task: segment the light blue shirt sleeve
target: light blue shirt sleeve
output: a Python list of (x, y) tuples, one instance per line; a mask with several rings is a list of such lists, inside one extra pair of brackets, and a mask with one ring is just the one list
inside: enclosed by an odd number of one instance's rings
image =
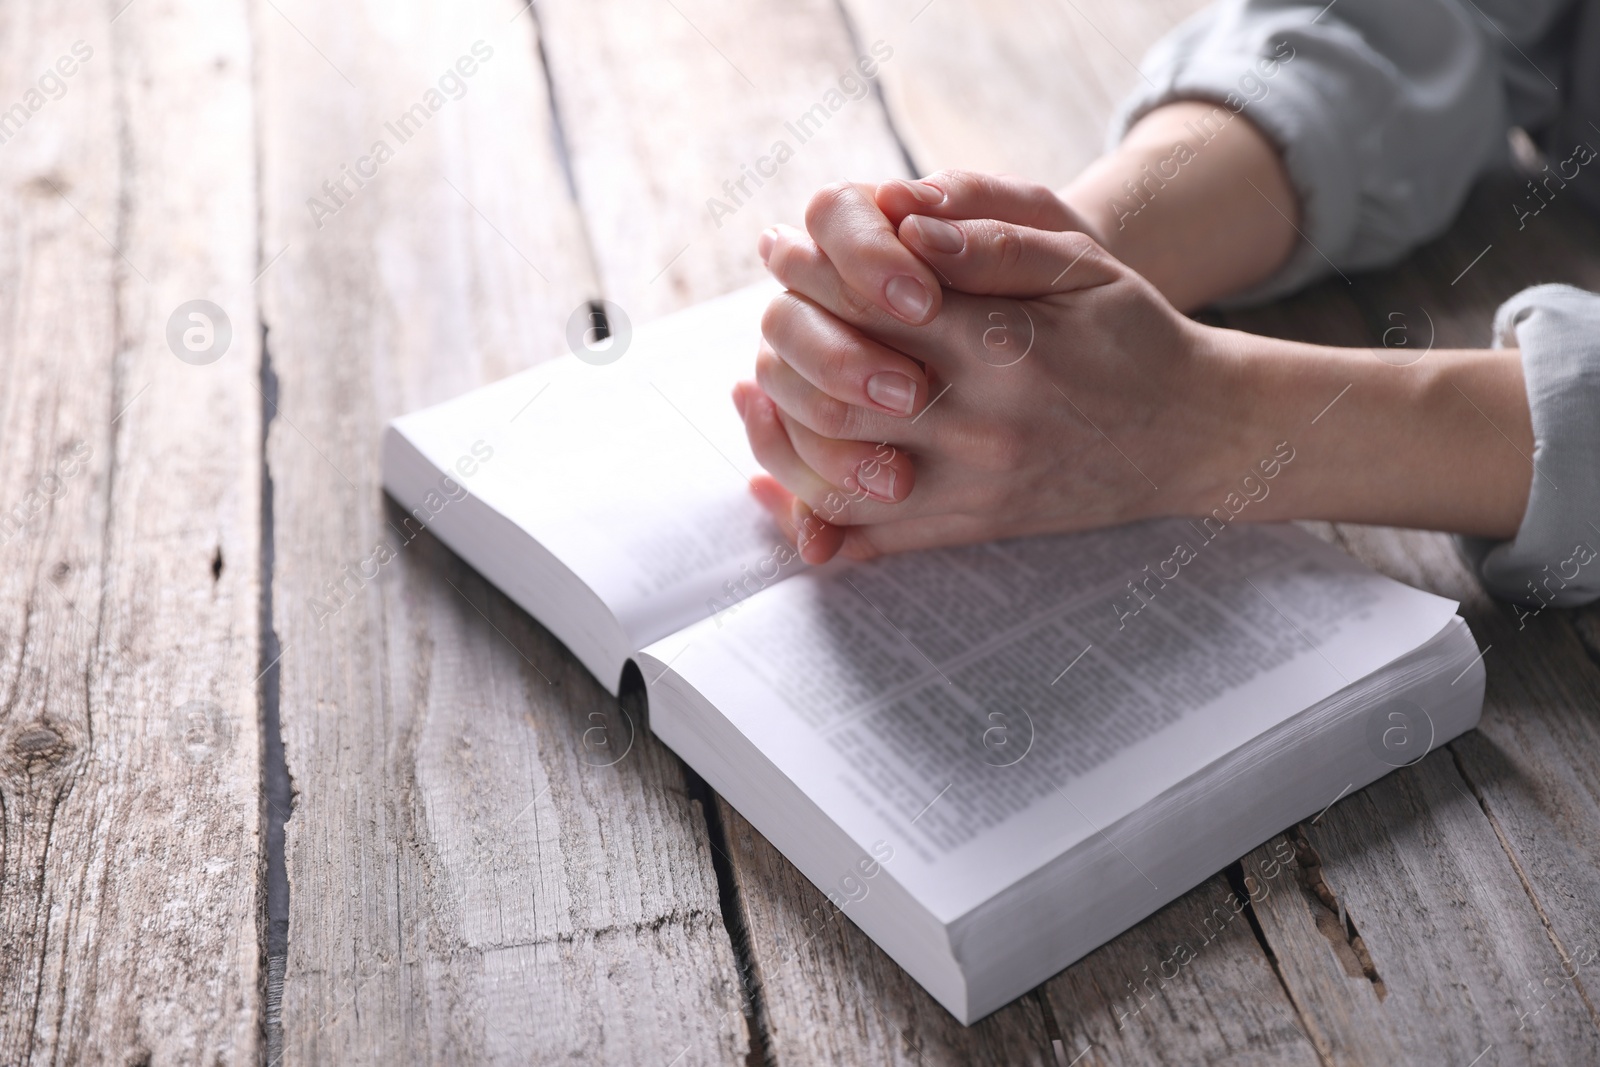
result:
[[(1562, 151), (1600, 131), (1600, 2), (1576, 4), (1568, 0), (1223, 0), (1198, 13), (1157, 44), (1141, 63), (1142, 83), (1120, 109), (1109, 132), (1113, 145), (1150, 109), (1180, 99), (1209, 100), (1254, 122), (1279, 148), (1302, 205), (1302, 243), (1276, 275), (1232, 303), (1256, 303), (1284, 294), (1330, 273), (1389, 265), (1448, 226), (1476, 178), (1505, 155), (1507, 129), (1514, 124), (1541, 131)], [(1600, 295), (1548, 284), (1525, 290), (1498, 309), (1494, 345), (1520, 348), (1535, 440), (1531, 491), (1519, 533), (1507, 542), (1458, 538), (1460, 550), (1492, 594), (1519, 603), (1518, 615), (1600, 599)]]
[(1600, 295), (1564, 285), (1541, 285), (1522, 291), (1499, 308), (1494, 323), (1494, 347), (1520, 347), (1535, 441), (1529, 500), (1516, 537), (1504, 542), (1459, 537), (1459, 549), (1492, 594), (1532, 609), (1575, 606), (1600, 598), (1600, 416)]

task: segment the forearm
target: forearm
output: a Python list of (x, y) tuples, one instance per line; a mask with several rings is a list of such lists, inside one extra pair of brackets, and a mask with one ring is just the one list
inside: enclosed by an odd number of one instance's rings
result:
[(1090, 223), (1094, 235), (1107, 249), (1152, 282), (1179, 310), (1192, 310), (1263, 281), (1286, 261), (1298, 238), (1298, 202), (1275, 146), (1246, 118), (1221, 105), (1186, 100), (1156, 109), (1136, 124), (1116, 150), (1093, 163), (1059, 195)]
[(1219, 413), (1216, 478), (1189, 496), (1187, 511), (1208, 514), (1251, 468), (1283, 441), (1294, 449), (1294, 458), (1270, 483), (1269, 496), (1248, 506), (1252, 520), (1321, 519), (1431, 529), (1502, 539), (1514, 536), (1521, 524), (1533, 476), (1533, 432), (1519, 351), (1502, 349), (1432, 351), (1410, 366), (1392, 366), (1371, 350), (1316, 347), (1218, 329), (1206, 333), (1215, 358), (1213, 375)]
[[(1264, 498), (1248, 505), (1252, 520), (1323, 519), (1445, 530), (1494, 538), (1515, 536), (1528, 501), (1534, 441), (1520, 355), (1516, 350), (1432, 350), (1415, 363), (1397, 367), (1371, 350), (1322, 347), (1205, 328), (1209, 357), (1202, 360), (1209, 381), (1195, 391), (1218, 411), (1211, 448), (1201, 448), (1209, 471), (1178, 496), (1185, 513), (1207, 514), (1238, 488), (1239, 478), (1286, 441), (1296, 457)], [(1299, 238), (1300, 205), (1276, 149), (1249, 120), (1219, 105), (1195, 101), (1158, 107), (1133, 127), (1117, 149), (1092, 165), (1060, 193), (1110, 252), (1143, 275), (1180, 310), (1190, 310), (1260, 283), (1285, 263)]]

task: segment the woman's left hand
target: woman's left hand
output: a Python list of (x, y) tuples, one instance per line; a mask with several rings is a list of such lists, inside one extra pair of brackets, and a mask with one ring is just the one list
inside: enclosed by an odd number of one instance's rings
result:
[(1198, 512), (1261, 447), (1239, 357), (1220, 332), (1186, 319), (1148, 283), (1081, 232), (1036, 229), (987, 219), (951, 220), (911, 214), (898, 223), (899, 240), (944, 280), (941, 307), (924, 325), (909, 325), (846, 284), (833, 262), (852, 253), (849, 228), (831, 228), (827, 253), (805, 232), (784, 227), (763, 237), (767, 267), (788, 289), (766, 311), (755, 383), (740, 383), (734, 393), (755, 455), (773, 477), (755, 482), (756, 495), (782, 520), (794, 523), (802, 556), (815, 564), (839, 552), (855, 559), (911, 549), (1104, 526), (1146, 517)]

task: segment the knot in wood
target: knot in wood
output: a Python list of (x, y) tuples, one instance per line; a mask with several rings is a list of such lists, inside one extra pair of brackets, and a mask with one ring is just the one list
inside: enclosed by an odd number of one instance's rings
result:
[(11, 744), (14, 761), (32, 770), (38, 765), (56, 767), (66, 763), (73, 753), (75, 746), (50, 727), (40, 724), (22, 730), (13, 736)]

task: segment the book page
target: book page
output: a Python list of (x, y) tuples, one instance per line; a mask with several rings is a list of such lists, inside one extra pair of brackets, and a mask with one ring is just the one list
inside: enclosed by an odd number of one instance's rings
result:
[(598, 366), (570, 355), (397, 421), (394, 425), (434, 464), (538, 541), (599, 595), (623, 625), (637, 649), (793, 572), (780, 531), (750, 495), (747, 481), (759, 471), (729, 394), (734, 381), (752, 376), (762, 311), (779, 287), (763, 283), (640, 327), (616, 361)]
[(1080, 535), (1030, 539), (887, 558), (831, 575), (803, 575), (646, 650), (704, 695), (860, 844), (892, 843), (895, 876), (948, 921), (1256, 735), (1421, 645), (1446, 625), (1455, 603), (1385, 579), (1293, 527), (1238, 525), (1214, 535), (1190, 522), (1169, 520)]

